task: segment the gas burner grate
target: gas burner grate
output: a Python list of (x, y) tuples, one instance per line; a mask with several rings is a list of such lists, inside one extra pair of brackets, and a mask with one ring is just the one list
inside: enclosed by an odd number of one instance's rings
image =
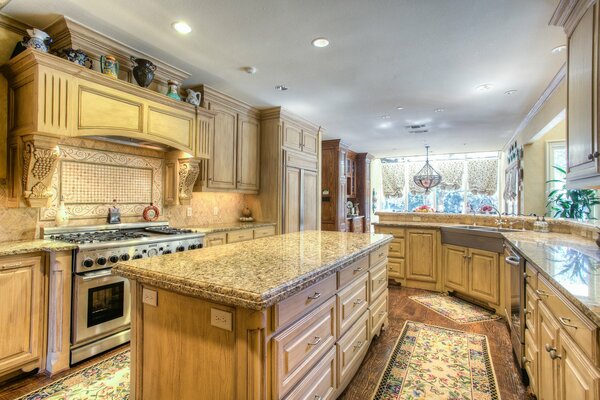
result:
[(184, 234), (188, 233), (192, 233), (194, 232), (190, 229), (182, 229), (174, 228), (166, 226), (160, 226), (156, 227), (149, 227), (145, 228), (145, 231), (155, 233), (171, 235)]

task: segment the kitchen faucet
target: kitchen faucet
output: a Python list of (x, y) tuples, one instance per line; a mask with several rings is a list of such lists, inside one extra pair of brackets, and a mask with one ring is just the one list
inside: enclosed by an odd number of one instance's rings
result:
[(486, 204), (489, 206), (497, 213), (498, 217), (495, 221), (495, 223), (498, 229), (502, 228), (504, 224), (504, 222), (502, 219), (502, 215), (498, 208), (494, 205), (490, 203), (491, 204)]

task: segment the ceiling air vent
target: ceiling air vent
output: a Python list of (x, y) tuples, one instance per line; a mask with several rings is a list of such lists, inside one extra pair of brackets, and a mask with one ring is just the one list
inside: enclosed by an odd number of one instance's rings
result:
[(418, 129), (423, 128), (427, 125), (423, 124), (417, 124), (413, 125), (409, 125), (405, 126), (407, 129)]
[(427, 129), (418, 129), (414, 130), (409, 130), (408, 132), (412, 134), (420, 134), (427, 133), (430, 131)]

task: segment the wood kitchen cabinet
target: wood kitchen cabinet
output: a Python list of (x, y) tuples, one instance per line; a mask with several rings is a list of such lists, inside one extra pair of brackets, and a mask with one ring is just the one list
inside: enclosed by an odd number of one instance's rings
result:
[(43, 259), (41, 255), (0, 257), (0, 317), (0, 326), (10, 327), (10, 332), (0, 337), (0, 377), (19, 370), (30, 371), (36, 368), (43, 368), (45, 358), (46, 342), (47, 282), (45, 276)]
[(321, 207), (322, 212), (321, 219), (321, 229), (331, 231), (348, 231), (346, 202), (347, 198), (346, 160), (348, 151), (348, 146), (338, 139), (322, 141), (322, 153), (323, 167)]
[(568, 185), (573, 188), (600, 187), (600, 154), (598, 126), (598, 110), (596, 106), (598, 99), (598, 66), (599, 34), (597, 26), (598, 22), (598, 5), (597, 1), (579, 0), (561, 0), (550, 22), (554, 25), (563, 26), (567, 35), (567, 49), (568, 53), (567, 68), (567, 179)]
[(558, 334), (560, 328), (557, 321), (547, 308), (543, 304), (539, 304), (539, 322), (540, 334), (538, 344), (541, 352), (539, 359), (539, 391), (538, 398), (541, 400), (552, 400), (559, 399), (558, 392), (558, 362), (551, 358), (550, 354), (546, 349), (558, 348)]
[(444, 281), (445, 287), (459, 291), (464, 293), (468, 292), (468, 274), (467, 249), (463, 247), (451, 245), (443, 245)]
[(372, 191), (371, 184), (371, 163), (374, 157), (367, 153), (356, 153), (356, 200), (359, 204), (359, 208), (364, 216), (364, 232), (366, 233), (371, 232), (371, 214), (372, 210), (371, 191)]
[(435, 288), (437, 283), (438, 271), (438, 264), (437, 259), (438, 255), (439, 231), (431, 229), (406, 229), (406, 236), (407, 256), (406, 275), (406, 279), (419, 282), (431, 283), (428, 285), (424, 285), (423, 289), (429, 287)]
[[(321, 160), (320, 131), (319, 127), (279, 107), (260, 111), (260, 134), (261, 138), (260, 153), (260, 192), (249, 200), (257, 220), (272, 221), (277, 223), (276, 233), (294, 232), (300, 230), (318, 230), (321, 226)], [(313, 139), (317, 140), (318, 144), (315, 151)]]
[(202, 174), (194, 190), (207, 191), (231, 191), (247, 193), (255, 193), (259, 192), (260, 158), (260, 134), (259, 111), (248, 105), (206, 86), (202, 85), (194, 89), (203, 93), (203, 105), (214, 113), (214, 128), (211, 133), (210, 146), (210, 158), (202, 163)]

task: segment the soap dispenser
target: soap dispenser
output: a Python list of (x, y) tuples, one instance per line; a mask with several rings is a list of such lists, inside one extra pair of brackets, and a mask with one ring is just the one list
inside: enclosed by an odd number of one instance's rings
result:
[(539, 216), (536, 216), (536, 220), (533, 225), (533, 231), (536, 232), (541, 232), (541, 222)]
[(547, 221), (545, 219), (545, 215), (544, 217), (543, 215), (542, 220), (540, 223), (540, 232), (544, 233), (548, 233), (549, 231), (549, 225)]

